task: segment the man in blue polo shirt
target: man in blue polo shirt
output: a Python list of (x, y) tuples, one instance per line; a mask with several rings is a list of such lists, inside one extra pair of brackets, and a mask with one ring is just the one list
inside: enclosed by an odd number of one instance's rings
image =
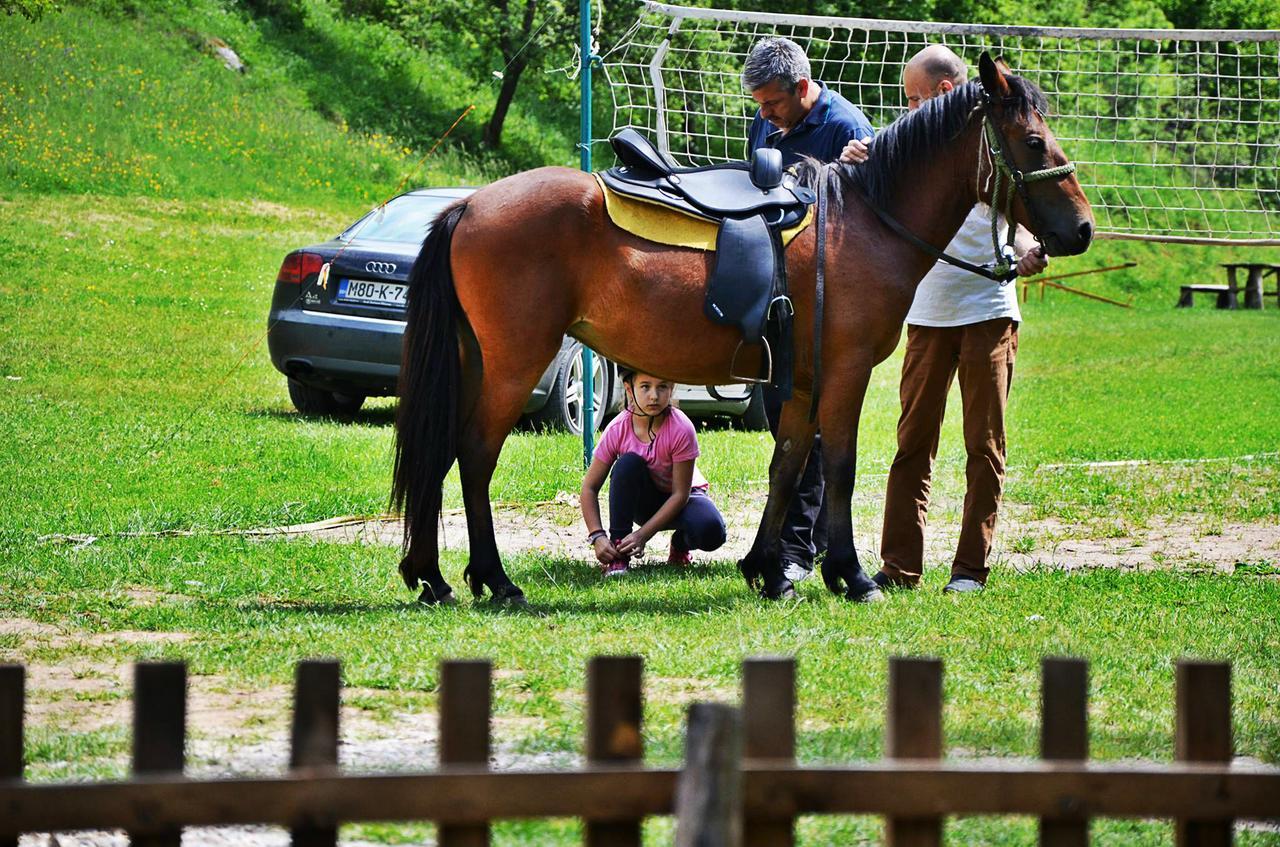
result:
[(875, 133), (865, 115), (845, 98), (811, 77), (810, 64), (802, 48), (794, 42), (784, 38), (767, 38), (757, 43), (750, 52), (742, 74), (742, 84), (759, 106), (748, 136), (747, 157), (759, 147), (773, 147), (782, 150), (785, 165), (793, 164), (803, 156), (811, 156), (823, 162), (836, 161), (850, 139), (869, 140)]
[[(748, 136), (746, 159), (759, 147), (773, 147), (782, 151), (784, 165), (791, 165), (807, 155), (824, 162), (836, 161), (848, 142), (855, 141), (859, 147), (873, 136), (873, 129), (864, 114), (843, 97), (812, 78), (810, 64), (801, 46), (785, 38), (766, 38), (754, 45), (743, 68), (742, 83), (759, 107)], [(816, 437), (803, 476), (788, 511), (781, 535), (781, 551), (786, 577), (795, 583), (811, 575), (816, 555), (826, 550), (826, 516), (824, 511), (821, 436)], [(776, 437), (782, 402), (775, 389), (767, 385), (763, 387), (765, 408), (771, 430)]]

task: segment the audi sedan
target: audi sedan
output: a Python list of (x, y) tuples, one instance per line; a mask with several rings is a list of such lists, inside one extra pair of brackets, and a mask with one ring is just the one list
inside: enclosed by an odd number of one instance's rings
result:
[[(268, 347), (273, 365), (286, 377), (289, 396), (299, 412), (309, 415), (349, 416), (358, 410), (369, 396), (394, 396), (398, 379), (408, 281), (412, 265), (436, 215), (455, 200), (469, 196), (474, 188), (435, 188), (410, 191), (369, 212), (331, 240), (295, 250), (285, 257), (276, 280), (268, 321)], [(541, 377), (524, 410), (526, 422), (538, 428), (566, 429), (581, 434), (585, 381), (580, 343), (566, 336), (558, 354)], [(721, 414), (751, 417), (750, 389), (729, 386), (717, 399), (700, 387), (689, 390), (681, 405), (691, 416)], [(622, 390), (615, 364), (595, 355), (592, 377), (596, 426), (621, 407)]]

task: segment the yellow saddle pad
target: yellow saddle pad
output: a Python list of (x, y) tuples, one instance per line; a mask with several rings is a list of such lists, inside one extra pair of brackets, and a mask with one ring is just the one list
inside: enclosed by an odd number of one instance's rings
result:
[[(604, 195), (607, 212), (612, 222), (621, 229), (646, 240), (667, 245), (715, 252), (719, 224), (652, 202), (623, 195), (613, 191), (597, 175), (593, 175)], [(815, 214), (812, 205), (802, 220), (794, 227), (781, 231), (784, 247), (810, 224)]]

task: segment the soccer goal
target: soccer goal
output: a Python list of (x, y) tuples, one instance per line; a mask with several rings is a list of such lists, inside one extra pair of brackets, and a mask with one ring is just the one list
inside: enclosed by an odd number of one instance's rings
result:
[(1209, 244), (1280, 244), (1280, 31), (1213, 31), (1055, 28), (975, 25), (785, 15), (690, 8), (649, 2), (618, 44), (605, 51), (603, 69), (613, 101), (613, 130), (631, 126), (646, 132), (679, 163), (697, 165), (742, 158), (755, 104), (740, 86), (740, 72), (750, 47), (761, 38), (781, 34), (805, 47), (817, 78), (862, 108), (876, 127), (886, 126), (905, 111), (900, 75), (905, 60), (926, 44), (946, 44), (975, 68), (979, 52), (987, 50), (1039, 85), (1049, 97), (1057, 138), (1078, 167), (1079, 178), (1094, 208), (1101, 237)]

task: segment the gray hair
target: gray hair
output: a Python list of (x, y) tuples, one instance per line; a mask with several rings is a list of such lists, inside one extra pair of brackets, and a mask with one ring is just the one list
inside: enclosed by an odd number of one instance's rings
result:
[(811, 79), (811, 67), (803, 48), (793, 41), (781, 37), (761, 39), (750, 51), (742, 73), (742, 86), (748, 93), (777, 80), (790, 93), (794, 93), (799, 79)]

